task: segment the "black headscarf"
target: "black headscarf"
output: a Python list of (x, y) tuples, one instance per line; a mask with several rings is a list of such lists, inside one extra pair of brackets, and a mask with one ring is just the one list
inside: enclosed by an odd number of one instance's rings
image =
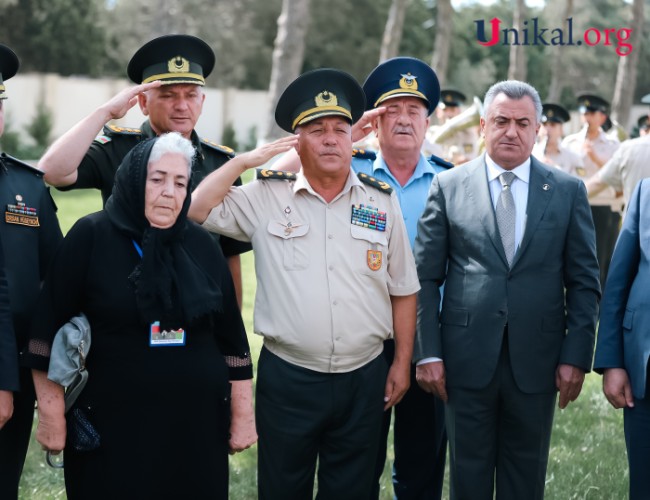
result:
[(116, 173), (112, 194), (107, 201), (105, 209), (110, 220), (117, 229), (123, 232), (142, 248), (142, 258), (128, 278), (135, 285), (137, 304), (142, 320), (147, 323), (161, 321), (174, 323), (190, 321), (209, 312), (222, 310), (222, 293), (218, 284), (193, 256), (192, 249), (185, 246), (183, 236), (188, 227), (187, 215), (191, 201), (189, 189), (181, 210), (173, 226), (165, 229), (151, 227), (145, 215), (145, 188), (149, 158), (157, 137), (140, 143), (127, 154)]

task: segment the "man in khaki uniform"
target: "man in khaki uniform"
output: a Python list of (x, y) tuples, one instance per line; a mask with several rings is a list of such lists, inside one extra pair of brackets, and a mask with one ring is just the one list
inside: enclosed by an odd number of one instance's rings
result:
[[(259, 434), (258, 483), (260, 499), (311, 498), (317, 461), (319, 494), (326, 498), (368, 498), (372, 488), (383, 410), (397, 404), (408, 388), (415, 322), (415, 293), (420, 289), (399, 202), (389, 186), (363, 174), (356, 176), (350, 168), (352, 151), (351, 125), (362, 116), (365, 103), (363, 91), (352, 77), (338, 70), (322, 69), (303, 74), (286, 89), (276, 107), (276, 122), (286, 131), (299, 133), (240, 156), (206, 178), (194, 193), (190, 216), (208, 229), (253, 243), (258, 281), (254, 320), (256, 332), (265, 338), (258, 369), (256, 416)], [(295, 145), (302, 165), (298, 174), (261, 170), (256, 182), (228, 190), (233, 178)], [(394, 336), (397, 350), (391, 367), (381, 354), (384, 340)]]
[(650, 163), (648, 159), (650, 155), (650, 135), (647, 135), (648, 117), (647, 114), (638, 120), (638, 125), (641, 136), (637, 138), (625, 141), (608, 162), (593, 176), (586, 181), (589, 198), (595, 197), (601, 192), (611, 186), (618, 191), (622, 191), (626, 208), (637, 184), (641, 179), (650, 177)]

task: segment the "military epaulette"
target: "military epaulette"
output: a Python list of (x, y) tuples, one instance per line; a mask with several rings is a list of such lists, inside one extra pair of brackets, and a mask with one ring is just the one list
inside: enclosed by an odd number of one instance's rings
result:
[(0, 153), (0, 159), (3, 163), (6, 162), (25, 169), (39, 176), (43, 176), (44, 172), (41, 170), (11, 156), (4, 153)]
[(296, 174), (292, 172), (278, 170), (262, 169), (257, 169), (257, 179), (265, 180), (269, 179), (296, 180)]
[(364, 173), (358, 173), (357, 175), (360, 180), (365, 183), (374, 187), (388, 194), (392, 194), (393, 188), (388, 184)]
[(214, 142), (207, 139), (201, 138), (201, 144), (215, 150), (232, 158), (235, 156), (235, 152), (233, 149), (223, 145), (220, 145)]
[(108, 133), (112, 134), (131, 135), (142, 135), (141, 129), (136, 128), (120, 127), (112, 124), (104, 126), (104, 130), (105, 134)]
[(454, 164), (435, 155), (431, 155), (428, 159), (428, 161), (436, 164), (444, 168), (449, 169), (454, 168)]
[(352, 155), (354, 158), (361, 159), (367, 159), (373, 161), (375, 160), (377, 156), (375, 152), (371, 150), (357, 149), (356, 148), (352, 150)]

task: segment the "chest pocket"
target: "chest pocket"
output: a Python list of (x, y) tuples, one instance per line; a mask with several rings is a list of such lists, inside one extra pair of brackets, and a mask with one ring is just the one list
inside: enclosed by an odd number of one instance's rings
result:
[(286, 221), (282, 222), (271, 220), (267, 227), (268, 232), (275, 237), (281, 239), (283, 265), (286, 270), (299, 270), (306, 269), (309, 264), (309, 253), (308, 253), (306, 237), (309, 231), (309, 224), (297, 222), (293, 222), (290, 227)]
[(388, 238), (386, 232), (376, 230), (354, 225), (351, 225), (351, 235), (356, 241), (354, 248), (355, 253), (354, 258), (360, 263), (358, 268), (362, 274), (378, 278), (384, 278), (386, 274), (388, 246)]

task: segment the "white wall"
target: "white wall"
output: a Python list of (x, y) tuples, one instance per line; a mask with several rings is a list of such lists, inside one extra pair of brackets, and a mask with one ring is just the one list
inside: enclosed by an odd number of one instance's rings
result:
[[(10, 128), (23, 132), (25, 126), (31, 122), (36, 113), (38, 103), (42, 101), (53, 114), (53, 122), (52, 140), (57, 138), (92, 111), (123, 89), (133, 83), (123, 79), (94, 79), (83, 77), (63, 77), (53, 74), (26, 73), (16, 76), (5, 83), (9, 98), (5, 103), (5, 118)], [(230, 122), (234, 127), (238, 143), (243, 144), (247, 142), (250, 128), (256, 126), (259, 133), (265, 121), (265, 115), (267, 108), (267, 91), (242, 91), (234, 89), (225, 89), (203, 88), (206, 95), (203, 111), (196, 128), (200, 136), (217, 142), (221, 141), (224, 126)], [(138, 127), (145, 119), (137, 105), (122, 119), (115, 121), (116, 124), (128, 127)], [(28, 134), (24, 133), (23, 140), (28, 141)]]

